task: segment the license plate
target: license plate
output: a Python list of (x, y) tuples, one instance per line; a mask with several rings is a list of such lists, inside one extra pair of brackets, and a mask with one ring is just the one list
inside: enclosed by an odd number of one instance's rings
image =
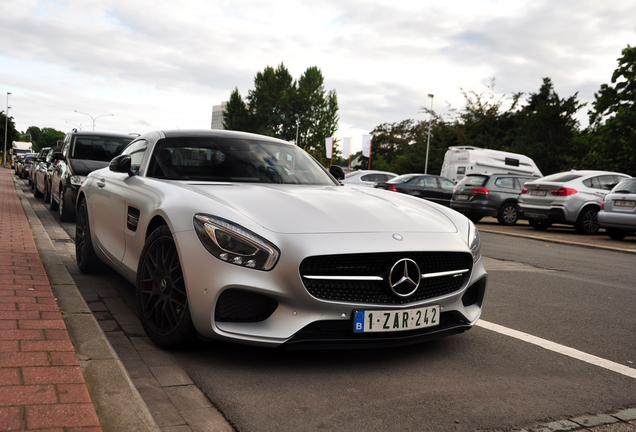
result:
[(458, 200), (468, 200), (468, 195), (460, 194), (461, 195), (457, 195), (456, 198)]
[(615, 206), (620, 207), (635, 207), (636, 205), (636, 201), (617, 200), (615, 202)]
[(439, 325), (440, 307), (436, 305), (434, 306), (402, 310), (385, 310), (355, 311), (354, 318), (354, 332), (393, 332), (411, 330)]
[(530, 195), (535, 196), (545, 196), (547, 195), (547, 191), (543, 190), (532, 190), (531, 192), (530, 190)]

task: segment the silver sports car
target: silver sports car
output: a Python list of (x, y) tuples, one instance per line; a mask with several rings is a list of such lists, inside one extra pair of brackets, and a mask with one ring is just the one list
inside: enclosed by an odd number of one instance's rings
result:
[(138, 137), (106, 168), (90, 173), (79, 192), (77, 203), (76, 256), (80, 270), (90, 273), (106, 263), (136, 285), (140, 319), (150, 339), (160, 346), (174, 347), (194, 341), (197, 336), (265, 346), (319, 347), (401, 345), (469, 330), (480, 317), (488, 278), (481, 259), (479, 234), (472, 221), (452, 210), (412, 196), (363, 187), (344, 187), (306, 152), (287, 142), (263, 136), (229, 131), (177, 131), (157, 131)]

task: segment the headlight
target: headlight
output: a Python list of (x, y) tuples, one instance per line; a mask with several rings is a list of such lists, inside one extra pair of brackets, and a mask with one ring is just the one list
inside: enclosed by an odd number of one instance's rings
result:
[(212, 255), (221, 260), (237, 265), (266, 271), (272, 269), (277, 263), (280, 253), (274, 245), (252, 232), (221, 218), (203, 214), (196, 214), (193, 219), (195, 230), (201, 243)]
[(77, 186), (81, 186), (84, 181), (86, 180), (86, 176), (82, 176), (74, 175), (75, 176), (71, 176), (70, 179), (71, 185)]
[(471, 253), (473, 257), (473, 262), (476, 263), (481, 257), (481, 244), (480, 235), (478, 230), (473, 222), (469, 220), (468, 244)]

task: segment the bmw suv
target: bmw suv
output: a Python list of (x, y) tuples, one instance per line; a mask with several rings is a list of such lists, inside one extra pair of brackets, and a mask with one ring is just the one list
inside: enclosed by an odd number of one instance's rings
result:
[(574, 225), (575, 230), (582, 234), (595, 234), (599, 229), (599, 224), (597, 218), (603, 199), (620, 181), (631, 176), (621, 173), (602, 171), (580, 171), (572, 170), (572, 171), (553, 174), (538, 180), (526, 183), (519, 198), (520, 217), (528, 220), (530, 225), (536, 229), (546, 229), (554, 223)]
[(492, 216), (497, 218), (499, 223), (503, 225), (515, 225), (518, 219), (518, 211), (517, 202), (523, 186), (528, 181), (535, 180), (539, 177), (534, 177), (511, 174), (470, 174), (465, 177), (455, 186), (450, 204), (451, 208), (462, 213), (474, 222), (480, 221), (483, 216)]
[(51, 181), (51, 193), (50, 210), (59, 210), (60, 220), (69, 221), (75, 217), (75, 204), (79, 188), (90, 172), (106, 167), (113, 158), (119, 155), (125, 146), (136, 137), (132, 135), (100, 132), (79, 131), (75, 129), (66, 135), (60, 151), (52, 156), (60, 162), (55, 165)]

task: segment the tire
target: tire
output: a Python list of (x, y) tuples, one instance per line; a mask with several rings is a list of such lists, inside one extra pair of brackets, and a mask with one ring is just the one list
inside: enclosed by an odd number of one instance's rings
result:
[(55, 200), (52, 194), (53, 194), (52, 190), (51, 189), (50, 196), (51, 194), (50, 198), (49, 207), (51, 211), (55, 211), (58, 210), (59, 206), (59, 205)]
[(148, 336), (156, 345), (170, 349), (183, 347), (192, 344), (196, 337), (196, 332), (191, 318), (184, 278), (175, 244), (168, 227), (164, 225), (156, 229), (147, 240), (141, 254), (138, 267), (136, 289), (140, 320)]
[(38, 190), (37, 185), (34, 181), (33, 183), (34, 183), (33, 191), (34, 197), (39, 198), (43, 196), (43, 194)]
[(65, 193), (63, 188), (60, 188), (59, 197), (58, 209), (60, 217), (60, 221), (65, 221), (63, 222), (71, 221), (73, 220), (73, 216), (68, 209), (64, 202), (64, 197)]
[(542, 221), (530, 219), (528, 222), (531, 227), (538, 230), (545, 230), (550, 227), (553, 223), (546, 221)]
[(624, 239), (628, 234), (627, 230), (616, 229), (610, 228), (606, 228), (606, 232), (609, 237), (613, 239), (620, 240)]
[(45, 181), (44, 188), (44, 201), (46, 204), (50, 204), (51, 198), (50, 189), (47, 183)]
[(102, 264), (95, 252), (92, 242), (86, 201), (83, 199), (80, 203), (77, 212), (75, 240), (76, 262), (81, 272), (86, 274), (95, 273), (102, 269)]
[(505, 203), (501, 208), (497, 217), (499, 224), (511, 226), (516, 224), (518, 220), (518, 216), (519, 214), (517, 206), (513, 203)]
[(598, 213), (598, 209), (594, 207), (585, 207), (581, 212), (574, 226), (577, 233), (588, 235), (596, 234), (600, 227), (597, 218)]

